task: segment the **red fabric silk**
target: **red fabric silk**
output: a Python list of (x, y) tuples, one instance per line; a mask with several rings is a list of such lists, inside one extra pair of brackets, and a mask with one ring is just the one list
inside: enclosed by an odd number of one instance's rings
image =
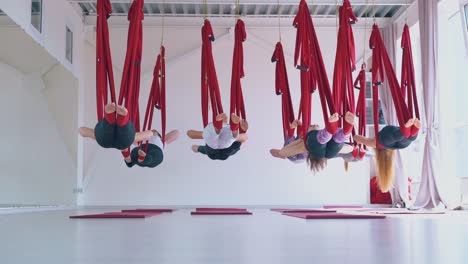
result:
[(97, 15), (96, 38), (96, 95), (97, 117), (98, 121), (101, 121), (104, 117), (104, 108), (108, 103), (108, 92), (107, 88), (109, 84), (109, 89), (111, 98), (111, 102), (116, 102), (115, 88), (112, 63), (109, 40), (109, 30), (107, 20), (112, 12), (112, 8), (110, 0), (97, 0)]
[[(244, 64), (243, 47), (243, 43), (247, 37), (244, 22), (239, 18), (236, 23), (235, 30), (235, 38), (233, 56), (233, 60), (231, 80), (231, 86), (230, 109), (230, 114), (234, 113), (242, 119), (246, 121), (246, 114), (241, 82), (241, 80), (244, 76)], [(231, 119), (230, 124), (231, 130), (235, 131), (239, 129), (241, 134), (247, 132), (240, 128), (239, 124), (234, 124)]]
[(209, 20), (205, 19), (201, 30), (202, 36), (202, 44), (201, 67), (201, 101), (202, 111), (203, 127), (207, 126), (209, 122), (208, 114), (209, 110), (208, 104), (211, 103), (212, 115), (212, 122), (216, 128), (221, 129), (223, 122), (221, 121), (216, 121), (216, 116), (224, 112), (223, 110), (217, 75), (212, 52), (212, 41), (214, 41), (214, 34)]

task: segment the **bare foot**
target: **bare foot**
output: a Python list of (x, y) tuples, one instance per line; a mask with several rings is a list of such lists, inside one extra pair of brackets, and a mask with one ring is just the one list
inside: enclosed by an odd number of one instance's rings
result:
[(349, 112), (348, 111), (345, 115), (345, 121), (350, 124), (354, 124), (355, 116), (353, 113)]
[(219, 114), (216, 118), (217, 121), (222, 121), (223, 123), (227, 123), (228, 119), (227, 115), (224, 113)]
[(247, 120), (242, 120), (240, 126), (243, 131), (247, 131), (249, 126)]
[(280, 155), (280, 150), (276, 149), (271, 149), (270, 152), (271, 155), (276, 158), (284, 159), (286, 158)]
[(193, 146), (191, 148), (194, 153), (198, 153), (199, 151), (198, 150), (199, 146), (195, 145), (191, 145)]
[(125, 158), (126, 163), (131, 163), (131, 161), (132, 161), (130, 156)]
[(239, 124), (240, 120), (240, 117), (238, 116), (234, 113), (232, 113), (231, 116), (231, 121), (235, 124)]
[(414, 126), (419, 129), (420, 127), (421, 129), (421, 121), (419, 119), (415, 118), (414, 121)]
[(302, 122), (299, 120), (294, 120), (291, 124), (290, 126), (292, 130), (293, 129), (294, 129), (300, 126), (302, 126)]
[(332, 123), (337, 122), (339, 120), (339, 116), (338, 113), (335, 113), (329, 117), (329, 122)]
[(409, 127), (413, 126), (413, 125), (415, 121), (415, 119), (411, 119), (409, 120), (405, 123), (405, 127)]
[(126, 116), (128, 114), (128, 110), (123, 106), (117, 106), (116, 109), (117, 114), (122, 116)]
[(146, 153), (140, 149), (138, 152), (139, 158), (138, 157), (138, 162), (141, 162), (139, 163), (143, 162), (146, 156)]
[(104, 111), (105, 109), (105, 113), (110, 114), (110, 113), (114, 113), (116, 110), (116, 108), (115, 103), (111, 103), (106, 105)]

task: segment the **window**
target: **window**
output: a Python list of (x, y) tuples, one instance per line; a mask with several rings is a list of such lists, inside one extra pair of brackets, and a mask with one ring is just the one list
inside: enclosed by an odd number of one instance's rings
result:
[(465, 55), (465, 43), (463, 38), (465, 27), (466, 15), (468, 11), (468, 5), (464, 5), (462, 10), (465, 15), (452, 15), (457, 11), (449, 6), (443, 5), (439, 8), (441, 15), (439, 21), (439, 28), (444, 29), (439, 31), (439, 61), (440, 65), (439, 70), (440, 75), (441, 103), (441, 115), (446, 123), (447, 137), (452, 141), (449, 141), (451, 149), (447, 151), (451, 157), (455, 161), (454, 168), (454, 173), (459, 177), (468, 177), (468, 164), (466, 161), (465, 151), (468, 146), (468, 142), (466, 139), (468, 136), (468, 115), (466, 115), (466, 98), (468, 94), (466, 87), (466, 83), (468, 83), (468, 76), (465, 71), (468, 67), (468, 59)]
[(464, 14), (465, 20), (466, 31), (468, 31), (468, 4), (465, 4), (463, 10), (464, 10)]
[(66, 30), (66, 59), (71, 63), (73, 63), (73, 33), (69, 28), (67, 25)]
[(34, 28), (38, 30), (36, 31), (42, 32), (42, 0), (32, 0), (31, 9), (31, 23)]

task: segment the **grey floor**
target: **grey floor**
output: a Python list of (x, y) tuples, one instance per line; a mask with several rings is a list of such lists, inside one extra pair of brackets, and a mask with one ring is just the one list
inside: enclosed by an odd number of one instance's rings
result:
[[(67, 218), (78, 211), (65, 211), (29, 212), (17, 214), (0, 214), (0, 263), (10, 264), (23, 263), (61, 263), (65, 264), (78, 263), (89, 264), (114, 263), (168, 263), (172, 264), (213, 263), (253, 263), (257, 264), (296, 263), (357, 263), (361, 264), (414, 263), (442, 263), (447, 264), (468, 263), (468, 212), (453, 212), (443, 215), (427, 215), (391, 216), (383, 220), (305, 220), (283, 216), (277, 213), (262, 209), (253, 210), (254, 216), (190, 216), (189, 210), (178, 210), (171, 214), (166, 214), (145, 219), (81, 220), (71, 220)], [(98, 210), (83, 210), (79, 213), (94, 213)]]

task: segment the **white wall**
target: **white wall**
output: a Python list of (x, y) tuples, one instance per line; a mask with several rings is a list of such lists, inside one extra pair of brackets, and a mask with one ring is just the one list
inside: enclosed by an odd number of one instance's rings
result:
[[(268, 151), (271, 147), (280, 147), (282, 143), (280, 99), (274, 92), (274, 65), (269, 61), (277, 39), (277, 29), (247, 29), (248, 39), (245, 45), (245, 66), (246, 76), (243, 82), (248, 118), (251, 126), (249, 133), (250, 139), (237, 155), (224, 162), (211, 161), (205, 156), (193, 154), (189, 148), (194, 142), (184, 136), (177, 142), (167, 147), (165, 153), (165, 162), (156, 169), (126, 168), (119, 152), (93, 147), (94, 142), (87, 141), (84, 147), (90, 149), (91, 157), (85, 157), (87, 161), (85, 175), (87, 180), (84, 186), (83, 203), (88, 205), (121, 204), (198, 205), (289, 205), (337, 203), (360, 204), (367, 202), (369, 176), (367, 163), (352, 164), (349, 174), (344, 172), (342, 160), (330, 161), (327, 169), (318, 175), (312, 175), (305, 164), (297, 165), (270, 157)], [(188, 129), (201, 129), (200, 98), (200, 51), (192, 46), (200, 41), (200, 30), (194, 27), (189, 34), (187, 29), (171, 28), (166, 30), (166, 46), (169, 58), (167, 71), (168, 129), (176, 128), (184, 132)], [(216, 34), (218, 38), (214, 45), (214, 55), (225, 108), (229, 109), (229, 91), (233, 43), (233, 36), (219, 37), (224, 32), (220, 29)], [(283, 41), (289, 66), (288, 70), (294, 103), (299, 104), (299, 72), (292, 67), (292, 59), (295, 37), (295, 29), (283, 29)], [(323, 28), (317, 30), (330, 78), (336, 45), (336, 28)], [(143, 65), (152, 65), (159, 49), (160, 35), (158, 28), (144, 28), (144, 44)], [(91, 126), (95, 124), (95, 110), (93, 94), (94, 68), (90, 66), (86, 71), (86, 125)], [(111, 28), (114, 65), (122, 65), (125, 50), (126, 28)], [(145, 106), (152, 76), (148, 74), (142, 77), (141, 105)], [(358, 56), (362, 53), (364, 37), (362, 30), (355, 30)], [(319, 101), (315, 95), (313, 119), (322, 124)], [(86, 54), (88, 63), (94, 61), (94, 48), (87, 45)], [(159, 114), (154, 122), (159, 127)]]
[(62, 139), (53, 116), (49, 110), (48, 102), (43, 90), (46, 86), (40, 81), (32, 82), (17, 70), (5, 64), (0, 61), (0, 79), (2, 83), (0, 91), (0, 117), (2, 121), (2, 137), (0, 137), (0, 144), (3, 150), (0, 155), (0, 204), (59, 204), (66, 205), (75, 203), (75, 197), (72, 192), (76, 181), (76, 167)]
[(78, 143), (77, 139), (78, 123), (77, 117), (78, 115), (78, 80), (67, 70), (59, 64), (57, 64), (43, 76), (45, 87), (44, 94), (47, 100), (48, 106), (56, 124), (56, 126), (67, 149), (69, 154), (72, 158), (75, 168), (77, 165), (77, 147)]

